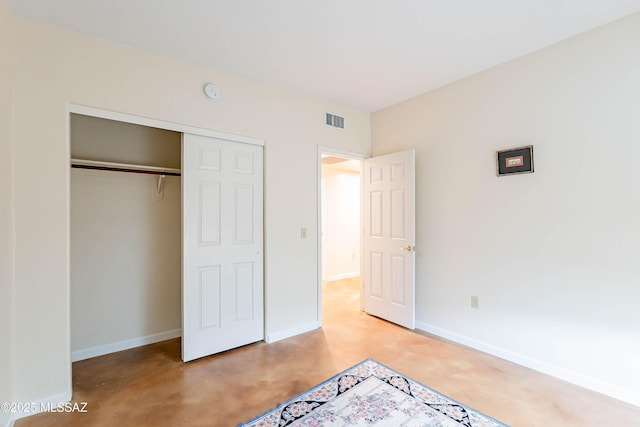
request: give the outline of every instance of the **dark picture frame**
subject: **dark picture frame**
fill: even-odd
[[[534,173],[533,150],[533,145],[498,151],[496,153],[496,170],[497,176],[502,176],[519,174],[530,173]]]

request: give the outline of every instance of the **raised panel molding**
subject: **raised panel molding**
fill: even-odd
[[[404,283],[405,283],[405,257],[401,255],[392,254],[390,262],[391,274],[391,299],[392,303],[403,306],[406,305],[406,299]]]
[[[200,217],[199,225],[200,229],[199,241],[200,245],[220,245],[221,241],[221,184],[218,182],[204,182],[200,184],[200,198],[201,202],[199,215]]]
[[[370,183],[374,183],[382,181],[383,177],[383,169],[380,167],[370,167],[369,172]]]
[[[201,328],[221,327],[221,269],[219,265],[211,266],[199,268],[199,273],[201,293]]]
[[[381,299],[383,298],[383,254],[379,252],[375,252],[371,251],[370,254],[370,296]]]
[[[370,195],[370,237],[383,237],[383,193],[380,191],[371,191],[369,197]]]
[[[253,273],[254,265],[250,262],[234,264],[235,272],[236,311],[235,321],[251,320],[254,317],[252,309],[253,305],[254,283]]]
[[[221,158],[222,156],[220,148],[216,149],[206,149],[200,148],[200,156],[198,168],[207,170],[216,171],[221,171]]]
[[[392,190],[390,195],[391,203],[390,215],[391,227],[391,238],[404,240],[406,235],[406,227],[405,220],[406,216],[405,209],[405,195],[404,190]]]
[[[253,186],[249,184],[239,184],[235,186],[235,210],[234,215],[235,219],[234,244],[253,244]]]
[[[254,157],[252,153],[239,152],[235,152],[235,172],[242,174],[254,174]]]
[[[391,181],[400,180],[404,179],[406,174],[405,173],[405,164],[403,163],[393,163],[391,166],[391,175],[390,177]]]

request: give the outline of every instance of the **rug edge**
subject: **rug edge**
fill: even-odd
[[[268,409],[262,412],[258,415],[252,418],[237,425],[236,427],[243,427],[248,425],[268,413],[281,407],[285,406],[290,403],[314,389],[343,375],[347,372],[358,366],[370,361],[374,362],[386,367],[386,366],[379,362],[371,358],[368,358],[361,361],[326,379],[306,389],[292,397],[282,402],[280,402]]]
[[[469,412],[474,412],[481,415],[503,427],[510,427],[509,425],[481,411],[471,407],[441,392],[414,379],[414,378],[402,373],[372,358],[367,358],[349,367],[327,379],[316,384],[288,399],[273,406],[265,411],[254,417],[237,425],[236,427],[245,427],[268,413],[293,402],[300,397],[308,393],[314,389],[341,376],[355,368],[367,362],[373,362],[406,379],[409,379],[420,386],[425,388],[447,400],[459,405]]]
[[[421,386],[426,388],[442,397],[451,401],[463,407],[467,410],[477,413],[493,421],[502,426],[506,427],[510,427],[509,425],[481,411],[467,405],[431,387],[426,385],[421,382],[416,380],[412,377],[406,375],[382,363],[372,359],[366,359],[371,360],[376,363],[405,378],[409,378],[415,383]],[[364,363],[364,361],[360,363]],[[348,371],[349,369],[345,370]]]

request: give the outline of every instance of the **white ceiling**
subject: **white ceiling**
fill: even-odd
[[[17,16],[67,28],[108,40],[174,57],[236,75],[370,111],[378,110],[632,13],[640,11],[640,0],[8,0]]]

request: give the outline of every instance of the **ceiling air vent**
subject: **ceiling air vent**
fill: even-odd
[[[329,113],[327,111],[325,119],[325,123],[327,126],[336,127],[334,128],[344,129],[344,121],[345,121],[344,117]]]

